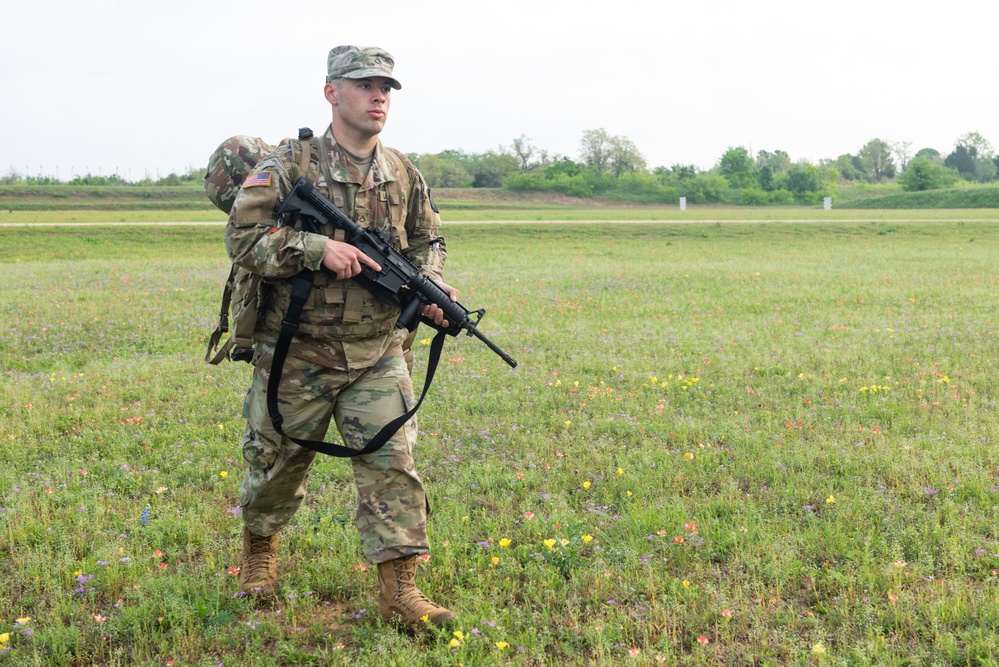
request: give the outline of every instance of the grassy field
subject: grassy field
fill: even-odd
[[[0,664],[9,665],[931,665],[999,665],[999,455],[996,440],[999,220],[908,222],[909,211],[865,222],[570,225],[456,225],[448,230],[449,276],[467,306],[489,309],[480,328],[521,362],[513,371],[473,338],[448,339],[442,368],[420,415],[418,463],[432,498],[432,555],[419,578],[428,594],[460,613],[453,631],[406,633],[376,620],[374,571],[363,564],[352,519],[355,496],[348,464],[323,458],[315,467],[306,504],[282,534],[279,600],[259,607],[239,595],[231,569],[239,565],[240,406],[250,373],[247,365],[206,366],[201,360],[227,270],[219,226],[1,228],[0,449]]]

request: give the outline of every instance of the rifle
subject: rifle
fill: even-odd
[[[401,314],[394,326],[412,330],[422,321],[451,336],[457,336],[462,330],[470,337],[475,336],[512,368],[518,363],[481,332],[478,325],[485,313],[485,308],[471,311],[460,303],[452,301],[449,295],[433,280],[420,273],[418,269],[391,245],[381,229],[360,228],[304,178],[299,178],[277,212],[278,216],[296,213],[305,218],[324,224],[330,224],[344,230],[347,242],[361,250],[381,267],[381,271],[377,273],[367,266],[362,266],[362,272],[351,278],[383,301],[401,308]],[[445,329],[436,325],[430,319],[419,317],[420,305],[435,304],[443,311],[450,326]]]

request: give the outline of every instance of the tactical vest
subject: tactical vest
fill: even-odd
[[[403,253],[409,246],[405,228],[406,214],[406,194],[409,182],[408,160],[397,151],[388,148],[383,152],[395,173],[395,179],[378,184],[375,189],[361,192],[359,186],[335,180],[321,137],[313,136],[291,141],[293,164],[288,167],[292,183],[302,175],[359,226],[381,228],[396,250]],[[353,280],[336,280],[323,270],[315,273],[311,295],[303,309],[299,332],[310,336],[329,337],[350,341],[391,333],[399,314],[398,308],[384,302]],[[290,299],[291,281],[279,281],[271,284],[272,294],[262,322],[257,325],[272,333],[279,329]],[[320,231],[335,240],[345,241],[344,232],[330,225]]]
[[[404,252],[409,246],[405,225],[407,214],[407,193],[410,189],[415,168],[400,151],[386,147],[383,154],[395,173],[395,180],[386,181],[359,197],[359,186],[334,180],[322,138],[303,128],[298,139],[285,139],[280,143],[291,145],[292,161],[288,166],[291,182],[303,175],[358,225],[381,227],[397,251]],[[233,360],[250,360],[257,335],[263,334],[270,338],[279,328],[290,301],[291,281],[269,281],[234,264],[224,287],[218,325],[209,340],[205,361],[216,365],[231,354]],[[300,332],[311,336],[332,337],[342,340],[357,340],[385,334],[393,330],[399,310],[383,302],[352,280],[334,280],[325,271],[317,271],[308,301],[303,309]],[[205,180],[208,196],[217,207],[229,213],[239,185],[259,159],[269,152],[270,146],[253,137],[233,137],[221,144],[211,158]],[[344,241],[344,231],[327,226],[323,232],[335,240]],[[230,331],[230,339],[218,350],[222,336]]]

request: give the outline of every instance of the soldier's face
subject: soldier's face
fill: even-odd
[[[330,83],[326,85],[325,92],[327,98],[333,106],[335,123],[338,118],[344,129],[354,133],[360,137],[373,137],[380,133],[385,124],[390,106],[392,88],[386,78],[374,77],[369,79],[345,79],[342,89]]]

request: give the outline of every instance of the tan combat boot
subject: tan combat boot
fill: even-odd
[[[394,618],[414,627],[418,627],[428,622],[442,628],[457,616],[456,614],[428,599],[415,585],[415,572],[418,562],[418,555],[413,555],[377,564],[377,569],[380,591],[377,602],[379,615],[386,619]]]
[[[240,574],[240,584],[243,591],[249,595],[262,596],[273,596],[277,593],[278,585],[276,562],[278,535],[262,536],[252,533],[248,528],[244,527],[243,536],[243,547],[242,562]]]

